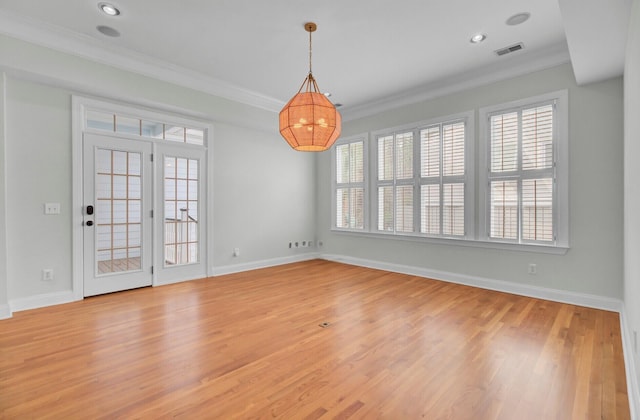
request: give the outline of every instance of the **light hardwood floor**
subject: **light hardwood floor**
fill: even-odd
[[[0,418],[79,418],[269,418],[504,419],[628,419],[629,413],[618,314],[502,293],[318,260],[154,288],[148,288],[89,298],[80,302],[15,313],[13,318],[0,321]]]

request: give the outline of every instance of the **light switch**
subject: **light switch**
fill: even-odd
[[[44,213],[48,215],[60,214],[60,203],[45,203],[44,208]]]

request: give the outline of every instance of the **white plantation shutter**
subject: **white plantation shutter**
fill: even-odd
[[[491,237],[496,238],[513,239],[517,239],[518,229],[518,198],[517,181],[511,180],[509,181],[492,181],[490,190],[491,198]]]
[[[420,233],[432,236],[465,236],[465,141],[466,137],[464,120],[455,122],[435,124],[420,130],[420,160],[421,164],[420,181]]]
[[[544,106],[522,110],[522,170],[550,169],[553,164],[553,109],[552,105],[546,105]]]
[[[526,179],[522,181],[522,235],[524,240],[541,241],[553,241],[553,182],[552,178],[544,178],[542,179]]]
[[[393,170],[394,154],[394,136],[387,136],[378,139],[378,179],[387,181],[393,180],[394,168]]]
[[[411,132],[395,135],[395,147],[396,179],[400,180],[403,179],[409,179],[413,178],[413,133]]]
[[[441,148],[440,133],[440,126],[438,125],[421,130],[421,176],[425,178],[440,177],[440,152]]]
[[[464,175],[465,169],[465,152],[465,127],[463,122],[459,122],[454,124],[449,124],[443,125],[443,154],[442,158],[443,164],[443,176],[460,176]]]
[[[392,232],[394,231],[394,201],[393,186],[378,187],[378,230]]]
[[[443,184],[443,234],[451,236],[463,236],[465,232],[464,221],[464,183],[457,183],[453,184]]]
[[[409,233],[413,232],[413,185],[401,185],[396,187],[396,194],[395,198],[396,208],[395,210],[396,218],[395,228],[397,232]]]
[[[414,232],[414,202],[413,191],[414,169],[414,134],[411,130],[410,131],[378,137],[378,176],[377,180],[378,206],[378,230],[387,232],[410,233]]]
[[[507,172],[517,170],[518,166],[517,162],[518,150],[518,113],[514,112],[510,113],[497,115],[491,117],[491,172]]]
[[[489,238],[513,241],[549,243],[555,241],[554,210],[555,183],[554,152],[555,140],[554,117],[555,109],[554,102],[527,107],[494,114],[490,116],[489,223]]]
[[[340,144],[335,147],[335,177],[336,181],[335,192],[336,204],[335,208],[336,214],[336,218],[335,227],[345,229],[364,229],[364,141],[362,140],[343,144]]]
[[[430,235],[440,235],[440,184],[428,184],[421,186],[421,232]]]

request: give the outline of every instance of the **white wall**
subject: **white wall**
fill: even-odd
[[[183,113],[213,122],[213,181],[209,192],[214,199],[213,244],[209,257],[216,271],[234,271],[234,267],[246,267],[296,259],[312,249],[288,249],[288,242],[314,238],[315,162],[313,155],[293,151],[277,133],[277,115],[273,113],[40,47],[0,35],[0,71],[7,71],[6,96],[6,155],[1,161],[6,173],[7,192],[3,194],[0,186],[0,216],[6,210],[8,224],[6,237],[8,261],[5,270],[0,257],[0,306],[3,301],[3,290],[7,290],[5,302],[46,302],[42,297],[57,295],[71,296],[72,272],[71,223],[72,219],[71,126],[71,94],[93,95]],[[43,215],[44,202],[61,202],[61,215]],[[53,282],[41,282],[42,268],[54,268],[55,278]],[[242,249],[240,257],[232,258],[234,247]]]
[[[5,202],[6,196],[6,184],[5,145],[5,77],[4,73],[0,72],[0,163],[3,163],[0,167],[0,319],[10,316],[10,309],[8,304],[7,281],[7,261],[6,257],[7,247],[6,224],[6,206]]]
[[[622,298],[622,164],[623,121],[622,78],[615,79],[582,87],[577,87],[570,64],[541,71],[390,111],[343,124],[343,136],[347,136],[424,120],[564,89],[569,90],[570,196],[570,248],[566,255],[554,255],[423,243],[390,239],[378,239],[333,232],[330,229],[330,193],[331,189],[330,154],[319,156],[318,169],[319,213],[318,234],[324,245],[321,252],[439,271],[456,275],[503,281],[519,285],[527,285],[618,299]],[[537,276],[527,275],[528,263],[537,263]]]
[[[214,137],[229,140],[216,142],[214,150],[215,179],[213,188],[215,204],[214,211],[215,236],[214,241],[214,263],[223,273],[228,265],[249,264],[253,261],[278,258],[310,251],[309,248],[288,249],[289,242],[315,240],[315,163],[312,154],[296,152],[274,131],[275,135],[265,135],[252,130],[225,124],[216,124]],[[234,258],[232,254],[235,247],[240,247],[240,257]]]
[[[32,295],[71,290],[71,124],[70,120],[71,102],[70,93],[63,90],[8,78],[7,83],[6,160],[7,182],[6,200],[8,256],[7,271],[9,299]],[[61,215],[44,215],[43,206],[45,202],[61,202]],[[40,281],[42,268],[54,268],[55,278],[50,282]]]
[[[634,0],[630,21],[624,78],[625,113],[624,134],[624,191],[625,195],[624,208],[624,298],[627,323],[632,342],[633,332],[640,333],[640,163],[640,98],[640,0]],[[636,347],[633,351],[636,383],[640,382],[640,356]],[[638,413],[640,416],[640,406],[636,406]]]

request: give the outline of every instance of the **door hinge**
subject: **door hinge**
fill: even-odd
[[[154,211],[152,210],[150,210],[150,217],[153,218],[154,216]]]
[[[153,154],[154,153],[150,154],[150,161],[153,162],[154,161]]]
[[[151,274],[153,274],[154,270],[154,268],[155,267],[151,266]]]

